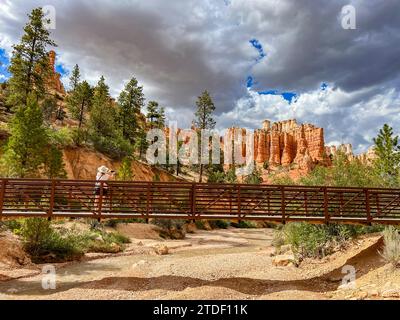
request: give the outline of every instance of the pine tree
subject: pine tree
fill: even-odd
[[[47,134],[46,129],[43,123],[43,115],[36,98],[34,94],[30,94],[28,98],[26,107],[22,106],[18,107],[14,116],[10,124],[10,130],[11,136],[7,144],[4,157],[5,165],[9,168],[8,172],[12,172],[12,176],[23,178],[26,177],[38,177],[41,166],[44,160],[44,152],[49,142],[49,138]]]
[[[117,178],[118,180],[123,181],[130,181],[133,179],[132,164],[132,159],[129,157],[125,157],[122,161],[121,165],[118,171]]]
[[[148,105],[147,106],[147,118],[149,125],[151,129],[156,129],[154,128],[162,129],[165,125],[165,110],[164,108],[159,106],[158,102],[154,101],[149,101]]]
[[[389,124],[384,124],[383,128],[379,132],[378,136],[374,139],[375,147],[375,151],[377,158],[374,163],[375,168],[377,172],[381,177],[390,181],[393,181],[398,178],[400,166],[400,149],[399,140],[398,136],[394,136],[393,132],[393,128],[388,125]]]
[[[105,137],[111,137],[114,135],[116,128],[116,114],[114,109],[111,103],[111,98],[109,92],[109,88],[105,82],[105,78],[102,76],[94,90],[94,93],[92,101],[92,105],[90,113],[90,128],[93,135],[97,135]]]
[[[51,40],[49,32],[44,26],[44,14],[41,8],[35,8],[29,16],[29,21],[25,27],[21,42],[13,47],[14,51],[9,70],[12,75],[9,81],[9,95],[6,103],[12,106],[27,105],[28,97],[33,91],[38,100],[46,94],[45,82],[48,75],[46,71],[49,70],[49,62],[47,46],[56,46],[55,42]]]
[[[71,72],[70,83],[71,92],[74,92],[77,88],[80,82],[80,78],[81,76],[79,66],[80,65],[76,64],[73,69],[72,74]]]
[[[123,137],[127,139],[133,143],[138,133],[138,124],[137,117],[140,113],[141,109],[144,105],[144,100],[143,87],[138,86],[138,81],[134,78],[132,78],[121,93],[118,100],[119,108],[119,120],[122,131]]]
[[[84,125],[85,121],[85,114],[90,110],[92,102],[93,95],[93,91],[91,87],[87,81],[82,81],[84,82],[78,84],[75,89],[69,95],[66,100],[67,107],[69,110],[73,119],[79,120],[78,128],[81,129],[82,125]]]
[[[215,106],[210,95],[206,89],[201,95],[196,102],[197,110],[195,114],[195,118],[194,123],[197,129],[203,130],[206,129],[210,130],[215,128],[216,121],[213,118],[213,113],[215,110]],[[200,163],[200,167],[199,182],[202,182],[204,164]]]
[[[52,145],[47,148],[46,148],[44,156],[44,174],[45,174],[47,178],[51,179],[62,178],[66,178],[67,174],[65,169],[65,165],[63,159],[63,153],[55,146]]]

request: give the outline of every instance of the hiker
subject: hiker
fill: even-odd
[[[95,189],[94,191],[95,195],[95,209],[97,210],[99,200],[101,193],[101,182],[99,181],[108,181],[114,178],[115,172],[115,171],[109,169],[105,166],[104,165],[100,167],[99,167],[97,171]],[[103,201],[107,198],[108,194],[108,187],[107,183],[103,183],[103,194],[102,192],[103,197]]]

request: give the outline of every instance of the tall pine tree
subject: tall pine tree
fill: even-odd
[[[48,46],[56,46],[55,42],[50,39],[50,34],[44,25],[44,14],[41,8],[35,8],[29,16],[29,21],[24,29],[24,34],[19,44],[14,46],[13,54],[9,70],[12,76],[9,81],[9,95],[6,103],[12,106],[27,105],[28,97],[33,91],[38,99],[43,98],[46,92],[45,82],[48,75],[46,71],[49,70],[49,59],[47,49]]]
[[[80,78],[81,76],[79,66],[80,65],[76,64],[73,69],[72,74],[71,72],[70,83],[70,90],[73,92],[77,89],[78,85],[80,82]]]
[[[38,104],[37,99],[33,94],[29,94],[27,102],[27,106],[19,106],[10,124],[10,130],[11,136],[8,141],[3,159],[10,176],[23,178],[28,177],[39,177],[41,167],[44,161],[44,151],[48,145],[49,139],[43,121],[43,116],[42,111]]]
[[[109,92],[109,88],[105,82],[104,76],[102,76],[94,90],[90,115],[90,123],[91,134],[106,137],[111,137],[114,135],[116,128],[116,114],[115,110],[112,105],[110,96]]]
[[[141,111],[141,109],[144,105],[144,100],[143,87],[138,86],[138,81],[134,78],[132,78],[121,93],[118,100],[119,108],[119,121],[122,131],[123,137],[133,143],[138,134],[138,120],[137,118]]]
[[[84,81],[76,86],[75,90],[71,91],[66,99],[66,103],[67,107],[71,114],[72,118],[79,121],[78,126],[79,131],[85,123],[86,118],[85,117],[86,113],[91,109],[93,95],[93,91],[91,87],[87,81]]]
[[[196,102],[197,110],[195,114],[195,118],[194,123],[197,129],[202,130],[206,129],[211,130],[215,128],[216,123],[213,117],[213,113],[215,110],[215,106],[210,95],[206,89],[198,99]],[[204,165],[200,161],[200,167],[199,182],[201,183],[202,181]],[[202,153],[202,150],[199,151]],[[201,149],[201,142],[200,147]]]
[[[389,124],[384,124],[383,128],[379,132],[378,136],[374,139],[375,147],[375,151],[377,158],[374,162],[375,167],[378,173],[381,178],[387,179],[390,184],[394,183],[398,179],[400,167],[400,149],[399,140],[398,136],[394,136],[393,132],[393,128],[388,125]]]

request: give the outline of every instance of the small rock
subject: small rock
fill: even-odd
[[[378,297],[379,295],[379,291],[377,290],[371,290],[368,292],[368,296],[371,297]]]
[[[368,293],[363,291],[362,291],[358,293],[358,298],[361,299],[366,299],[368,297]]]
[[[389,289],[391,290],[387,290],[383,292],[382,293],[382,297],[387,298],[399,298],[400,296],[400,291],[396,289]]]
[[[155,252],[159,255],[167,255],[169,252],[169,250],[167,246],[164,245],[160,245],[155,248]]]
[[[197,231],[196,224],[194,223],[190,223],[186,225],[186,232],[191,234],[194,233],[195,233],[196,229]]]
[[[295,260],[295,259],[294,255],[279,255],[275,257],[272,262],[274,266],[287,266],[294,262]]]
[[[143,246],[143,242],[140,241],[136,244],[139,246]]]
[[[290,245],[284,245],[280,247],[279,250],[280,254],[284,254],[288,253],[288,254],[292,254],[291,251],[292,251],[292,246]],[[287,252],[291,252],[290,253],[289,253]]]

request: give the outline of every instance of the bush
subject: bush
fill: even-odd
[[[158,219],[155,219],[151,222],[155,225],[161,228],[160,236],[163,238],[172,239],[182,239],[185,237],[186,233],[185,226],[186,222],[183,220]]]
[[[24,221],[20,232],[24,242],[24,248],[31,256],[33,262],[58,262],[74,260],[83,256],[85,252],[117,253],[123,250],[123,245],[131,242],[130,239],[118,233],[108,233],[100,229],[93,231],[80,233],[66,229],[54,229],[51,223],[45,219],[39,218],[31,218]]]
[[[211,228],[216,229],[225,229],[229,228],[230,224],[231,223],[225,220],[210,220],[209,223],[211,227]]]
[[[359,235],[379,231],[382,227],[378,225],[371,227],[366,226],[344,225],[331,224],[327,225],[314,225],[307,223],[291,223],[286,225],[285,225],[282,231],[284,238],[286,244],[290,244],[297,255],[301,258],[309,257],[320,258],[333,253],[335,247],[342,245],[346,241]]]
[[[385,260],[386,262],[390,263],[395,267],[399,267],[400,265],[400,236],[399,232],[395,227],[391,226],[389,226],[383,231],[384,241],[384,247],[383,252],[380,253]]]
[[[132,154],[133,148],[129,141],[125,139],[121,136],[112,137],[108,137],[96,135],[91,135],[91,139],[96,150],[109,156],[115,160],[119,160]]]
[[[73,260],[82,256],[84,253],[83,247],[81,242],[82,238],[72,233],[68,233],[63,236],[53,229],[50,222],[42,218],[29,218],[24,221],[20,233],[24,242],[24,248],[31,256],[33,262],[51,261],[56,262]]]
[[[107,227],[115,228],[118,224],[138,223],[146,223],[146,221],[145,219],[137,218],[133,218],[129,219],[110,219],[105,221],[104,224]]]
[[[251,228],[257,228],[257,226],[254,222],[248,221],[241,221],[238,223],[231,223],[232,226],[236,228],[250,229]]]

